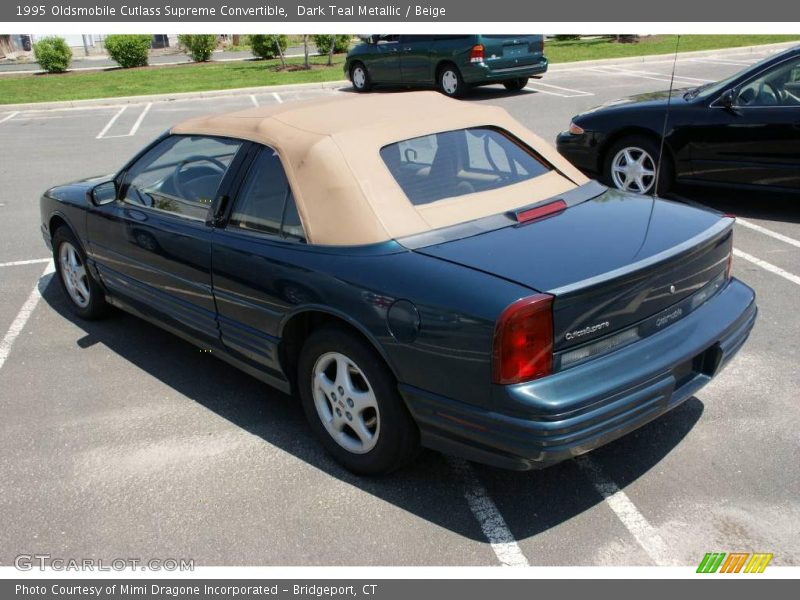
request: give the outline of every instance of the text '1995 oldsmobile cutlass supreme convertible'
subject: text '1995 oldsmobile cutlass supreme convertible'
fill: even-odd
[[[48,189],[41,199],[42,233],[53,252],[61,285],[72,308],[83,318],[97,318],[112,304],[166,328],[280,390],[298,395],[314,432],[336,460],[357,473],[387,473],[411,460],[421,445],[513,470],[536,468],[582,454],[639,427],[688,399],[721,370],[743,344],[757,317],[753,290],[731,276],[733,218],[661,199],[628,194],[587,179],[554,150],[499,108],[460,103],[432,92],[368,96],[340,96],[193,119],[177,125],[138,154],[116,174]]]

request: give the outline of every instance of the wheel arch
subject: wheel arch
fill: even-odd
[[[85,252],[84,244],[70,220],[63,212],[56,210],[50,216],[48,223],[48,231],[51,241],[58,227],[65,226],[81,246]]]
[[[395,379],[399,381],[395,367],[382,346],[371,332],[359,322],[342,312],[326,307],[312,306],[305,307],[287,315],[282,321],[279,332],[279,359],[284,373],[289,379],[293,388],[296,387],[296,374],[299,355],[303,345],[312,332],[320,328],[328,326],[340,327],[352,333],[366,342],[368,346],[374,349],[387,366]]]

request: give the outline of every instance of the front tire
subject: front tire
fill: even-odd
[[[666,150],[662,158],[658,178],[658,183],[656,187],[656,172],[658,165],[657,159],[660,149],[660,145],[656,140],[640,135],[636,135],[623,138],[613,144],[606,153],[604,165],[604,177],[607,184],[621,190],[641,194],[652,194],[655,188],[658,194],[665,194],[672,185],[674,174],[672,162]]]
[[[530,78],[525,77],[521,77],[503,82],[505,88],[510,91],[520,91],[526,87]]]
[[[363,475],[375,475],[388,473],[410,462],[419,450],[419,432],[399,393],[393,376],[379,355],[364,341],[346,330],[335,327],[326,327],[311,334],[301,349],[298,365],[298,382],[300,399],[311,429],[334,459],[350,471]]]
[[[458,68],[452,64],[446,64],[439,69],[437,80],[437,84],[440,92],[449,97],[456,98],[462,96],[465,90],[466,85]]]
[[[351,68],[351,81],[354,88],[357,92],[361,93],[370,91],[372,84],[369,74],[364,64],[360,62],[355,62]]]
[[[73,312],[80,317],[87,320],[92,320],[100,318],[106,314],[108,310],[104,292],[87,267],[86,256],[81,246],[69,228],[63,225],[54,232],[52,240],[53,250],[56,271],[61,288]]]

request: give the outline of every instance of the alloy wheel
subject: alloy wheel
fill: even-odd
[[[340,352],[328,352],[318,358],[313,369],[312,393],[316,410],[323,425],[332,438],[343,448],[355,454],[364,454],[375,448],[380,432],[380,415],[375,394],[365,375],[356,363]]]
[[[72,301],[80,308],[87,308],[91,299],[91,295],[88,277],[85,266],[77,249],[69,242],[63,242],[59,248],[59,253],[60,273],[66,289]]]
[[[647,151],[638,147],[627,147],[620,150],[613,158],[611,166],[611,174],[614,185],[618,188],[627,191],[643,194],[648,193],[653,187],[655,182],[656,166],[654,159]]]

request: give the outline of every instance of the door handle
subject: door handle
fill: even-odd
[[[411,47],[407,47],[402,50],[405,52],[409,52],[413,49]]]

